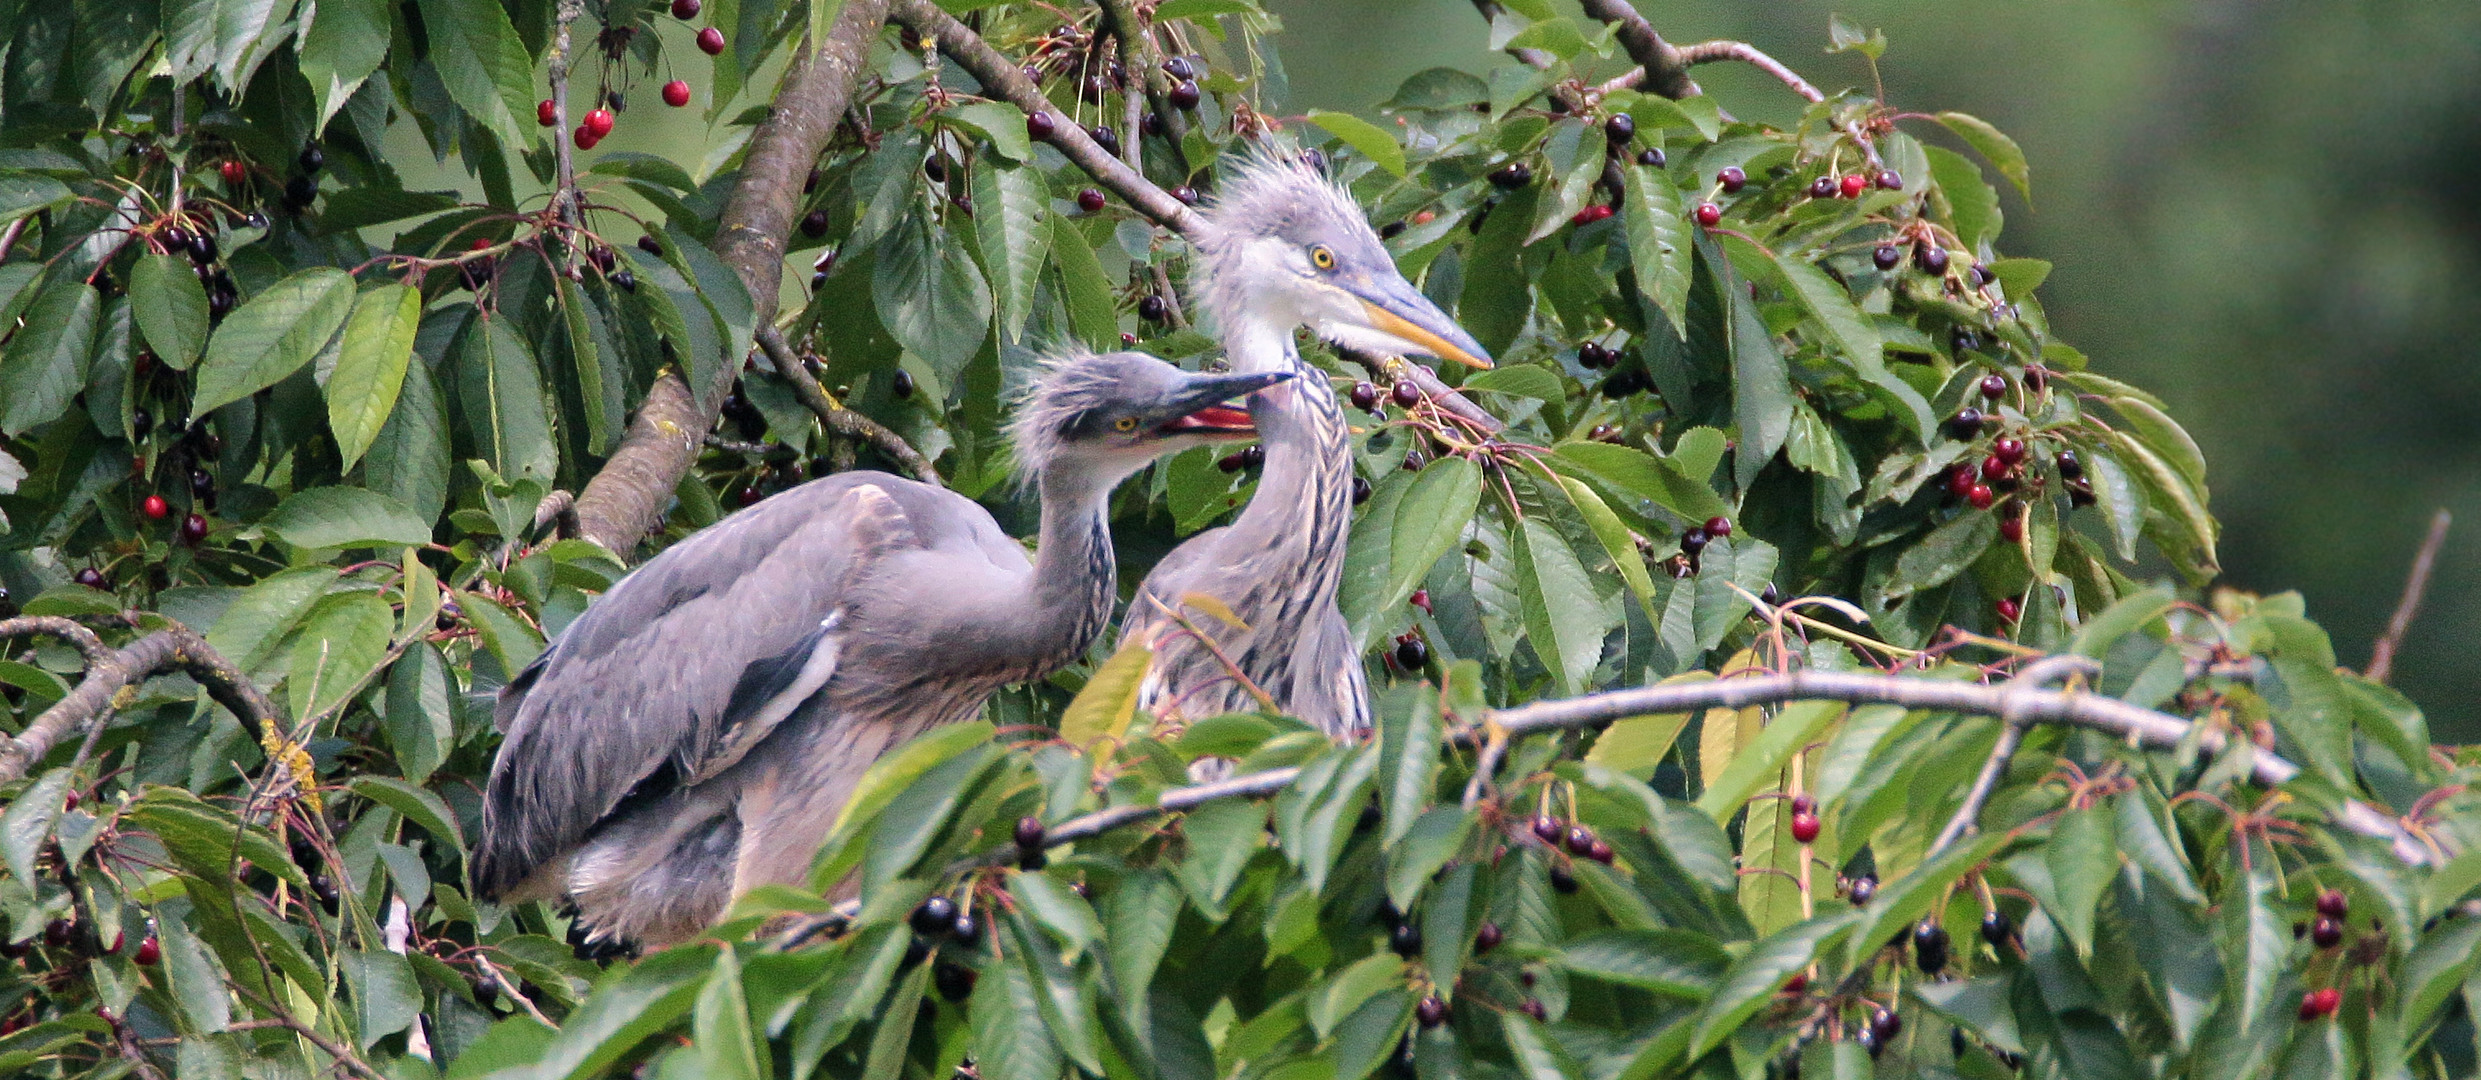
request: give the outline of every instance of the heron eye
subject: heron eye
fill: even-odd
[[[1118,431],[1126,432],[1134,430],[1137,425],[1137,420],[1132,417],[1122,417],[1116,421],[1114,426]]]
[[[1336,264],[1336,259],[1332,251],[1324,245],[1313,245],[1309,253],[1312,264],[1319,270],[1332,270]]]

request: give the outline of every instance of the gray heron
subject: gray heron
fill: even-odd
[[[1197,535],[1174,549],[1150,572],[1124,620],[1122,637],[1155,650],[1139,700],[1149,710],[1194,717],[1259,708],[1254,692],[1233,675],[1233,668],[1283,710],[1338,736],[1368,728],[1368,696],[1361,659],[1337,604],[1352,510],[1352,457],[1347,419],[1324,375],[1301,358],[1292,337],[1301,325],[1334,344],[1385,355],[1421,354],[1489,368],[1487,352],[1404,278],[1348,191],[1308,163],[1258,153],[1236,164],[1215,203],[1205,211],[1194,295],[1221,335],[1233,371],[1297,373],[1300,377],[1252,395],[1250,407],[1266,455],[1257,490],[1234,523]],[[1184,599],[1199,594],[1215,598],[1239,623]]]
[[[1293,377],[1287,370],[1195,375],[1139,353],[1078,355],[1048,366],[1009,424],[1018,470],[1040,493],[1039,542],[1033,559],[978,505],[957,493],[877,472],[845,472],[802,485],[735,514],[657,555],[614,586],[501,691],[494,719],[505,735],[486,787],[482,838],[472,868],[478,894],[504,902],[552,898],[574,906],[588,942],[672,943],[691,937],[757,884],[805,881],[814,854],[861,774],[885,752],[933,726],[970,719],[999,686],[1043,677],[1080,657],[1106,624],[1119,596],[1107,511],[1113,487],[1159,456],[1206,442],[1249,438],[1248,415],[1222,403]]]

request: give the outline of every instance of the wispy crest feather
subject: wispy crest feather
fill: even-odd
[[[1020,487],[1030,486],[1039,470],[1055,456],[1064,441],[1063,432],[1095,401],[1106,397],[1113,374],[1094,362],[1098,354],[1072,342],[1049,347],[1036,361],[1037,369],[1004,428],[1012,451],[1011,480]]]
[[[1207,227],[1196,241],[1208,257],[1197,260],[1191,287],[1206,312],[1228,312],[1245,300],[1219,285],[1213,268],[1219,256],[1248,240],[1318,233],[1341,236],[1364,236],[1373,248],[1382,243],[1348,189],[1296,155],[1262,143],[1223,165],[1218,191],[1201,212]]]

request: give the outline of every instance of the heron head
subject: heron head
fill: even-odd
[[[1249,412],[1226,403],[1293,376],[1289,371],[1230,374],[1191,373],[1144,353],[1117,352],[1100,354],[1078,353],[1048,362],[1008,426],[1020,476],[1033,477],[1063,467],[1112,485],[1156,458],[1206,443],[1246,440],[1256,435]]]
[[[1398,355],[1426,355],[1482,368],[1492,366],[1487,351],[1404,278],[1348,191],[1305,162],[1261,152],[1252,154],[1228,168],[1221,192],[1205,215],[1208,226],[1200,240],[1200,294],[1206,308],[1229,327],[1237,320],[1271,319],[1286,328],[1305,324],[1331,343],[1365,351]]]

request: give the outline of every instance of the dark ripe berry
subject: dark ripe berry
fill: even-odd
[[[1837,180],[1832,175],[1821,175],[1812,181],[1807,192],[1810,199],[1826,199],[1834,197],[1838,190]]]
[[[1877,1037],[1881,1044],[1889,1043],[1901,1032],[1903,1025],[1901,1019],[1894,1011],[1882,1007],[1875,1011],[1869,1021],[1869,1030]]]
[[[909,925],[919,935],[943,935],[952,931],[958,914],[958,909],[954,902],[945,896],[934,895],[922,902],[909,916]]]
[[[606,107],[615,113],[626,110],[625,96],[620,90],[607,91],[603,96]]]
[[[598,139],[608,135],[616,124],[616,117],[610,109],[597,108],[588,112],[583,119],[584,126],[594,134]]]
[[[909,970],[927,959],[932,948],[927,937],[917,936],[909,941],[900,963],[900,970]]]
[[[1983,397],[1993,400],[1997,400],[2005,395],[2007,388],[2007,382],[2003,376],[1995,373],[1985,376],[1979,383],[1979,390]]]
[[[1423,940],[1419,929],[1413,922],[1407,921],[1397,925],[1391,933],[1389,942],[1391,950],[1401,956],[1409,958],[1422,952]]]
[[[2081,479],[2068,481],[2066,485],[2070,502],[2072,508],[2082,508],[2097,505],[2098,499],[2089,482]]]
[[[2002,911],[1994,909],[1985,912],[1981,922],[1980,934],[1984,941],[1996,949],[2004,948],[2013,935],[2014,930],[2011,919]]]
[[[1588,438],[1592,441],[1614,444],[1619,444],[1623,442],[1623,435],[1621,430],[1617,425],[1605,423],[1595,426],[1589,433]]]
[[[661,89],[662,100],[669,106],[677,108],[687,106],[691,99],[691,88],[685,81],[676,79],[665,83]]]
[[[1875,175],[1875,182],[1878,187],[1885,190],[1900,190],[1903,186],[1903,181],[1901,175],[1893,169],[1883,169]]]
[[[1615,860],[1615,851],[1607,841],[1598,838],[1593,841],[1585,857],[1608,866]]]
[[[675,18],[685,20],[695,18],[701,13],[703,5],[701,0],[672,0],[670,10]]]
[[[1967,492],[1966,499],[1976,510],[1987,510],[1995,503],[1995,492],[1988,484],[1975,483]]]
[[[1167,304],[1161,296],[1150,294],[1140,298],[1136,310],[1140,318],[1148,322],[1160,323],[1167,317],[1168,311]]]
[[[23,958],[31,953],[33,944],[31,940],[23,941],[0,941],[0,956],[14,960]],[[0,1027],[0,1035],[15,1029]],[[10,1018],[12,1023],[18,1020],[18,1015]]]
[[[1709,517],[1702,527],[1710,538],[1719,538],[1731,536],[1734,530],[1728,519],[1722,516]]]
[[[141,511],[149,519],[162,520],[170,515],[169,503],[159,494],[149,494],[141,501]]]
[[[962,1002],[970,996],[976,981],[976,973],[971,969],[959,964],[943,962],[934,967],[933,975],[935,987],[941,996],[951,1002]]]
[[[184,542],[194,544],[204,540],[209,530],[208,523],[202,515],[193,512],[185,518],[179,528],[179,538]]]
[[[1039,849],[1020,849],[1017,865],[1022,872],[1039,872],[1047,866],[1047,854]]]
[[[1745,171],[1737,166],[1728,166],[1718,172],[1717,183],[1723,192],[1730,194],[1736,194],[1744,188],[1746,181]]]
[[[823,270],[813,273],[810,284],[813,292],[822,289],[829,279],[829,273]]]
[[[1702,527],[1692,526],[1684,532],[1679,542],[1682,553],[1693,556],[1698,554],[1710,543],[1710,537]]]
[[[1792,797],[1790,801],[1791,808],[1794,813],[1814,812],[1816,808],[1816,803],[1813,797],[1807,794],[1800,794]]]
[[[1046,830],[1042,821],[1037,817],[1028,815],[1022,818],[1016,824],[1013,837],[1019,849],[1040,850],[1045,846]]]
[[[1547,1022],[1547,1009],[1539,999],[1529,997],[1521,1004],[1521,1010],[1528,1016],[1538,1022]]]
[[[1191,111],[1198,107],[1202,99],[1202,92],[1196,82],[1184,80],[1174,85],[1167,93],[1167,98],[1174,107],[1183,111]]]
[[[298,158],[300,169],[306,174],[315,174],[324,167],[324,154],[320,147],[314,142],[305,145]]]
[[[1847,898],[1854,907],[1866,906],[1874,894],[1878,881],[1874,875],[1864,874],[1851,879],[1847,886]]]
[[[1634,137],[1636,126],[1633,117],[1626,113],[1616,113],[1605,120],[1604,128],[1607,141],[1610,146],[1624,148]]]
[[[821,237],[829,230],[830,217],[824,208],[810,210],[801,220],[800,228],[804,235],[814,239]]]
[[[288,208],[297,212],[308,209],[315,200],[317,192],[316,183],[308,177],[296,176],[287,181],[283,194],[283,202]]]
[[[1795,972],[1782,986],[1779,992],[1788,995],[1797,996],[1804,993],[1808,983],[1806,972]]]
[[[1583,856],[1589,852],[1596,838],[1592,830],[1580,823],[1570,827],[1565,833],[1564,840],[1567,849],[1574,855]]]
[[[612,274],[610,279],[612,283],[626,292],[634,293],[636,281],[633,271],[623,266]]]
[[[1183,185],[1173,189],[1171,193],[1175,199],[1185,205],[1195,206],[1199,200],[1199,195],[1194,187]]]
[[[262,212],[253,211],[243,217],[243,225],[248,228],[263,230],[267,229],[270,223],[268,219]]]
[[[111,1008],[104,1006],[98,1006],[94,1011],[95,1015],[109,1025],[117,1029],[120,1024],[120,1020],[115,1012]]]
[[[1605,350],[1599,343],[1588,341],[1579,345],[1577,351],[1577,360],[1580,366],[1590,370],[1603,367]]]
[[[2306,992],[2299,1007],[2299,1017],[2304,1022],[2317,1020],[2334,1014],[2340,1007],[2342,995],[2339,989],[2331,987]]]
[[[1580,227],[1596,223],[1612,217],[1614,212],[1611,206],[1599,204],[1584,207],[1572,216],[1571,224]]]
[[[154,419],[148,410],[141,408],[133,410],[131,421],[131,431],[134,438],[140,440],[146,439],[152,432],[154,425]]]
[[[1323,174],[1327,171],[1329,163],[1325,154],[1322,150],[1313,148],[1302,153],[1295,159],[1303,166],[1312,171]]]
[[[1426,1030],[1438,1027],[1446,1019],[1448,1010],[1446,1004],[1434,994],[1423,998],[1416,1006],[1416,1020],[1420,1027]]]
[[[2074,450],[2062,449],[2056,456],[2057,469],[2062,477],[2071,480],[2080,479],[2084,474],[2084,469]],[[2331,894],[2340,896],[2340,892]]]
[[[1503,930],[1494,921],[1485,921],[1476,933],[1475,950],[1477,954],[1487,952],[1501,944],[1504,938]]]
[[[650,255],[661,257],[664,250],[660,241],[650,234],[639,237],[635,245],[640,249]]]
[[[736,500],[739,506],[744,507],[753,506],[764,499],[765,493],[757,486],[753,484],[740,488],[736,496]]]
[[[1391,389],[1391,400],[1399,407],[1409,409],[1422,400],[1422,393],[1419,387],[1409,380],[1395,382]]]
[[[945,163],[940,157],[934,156],[925,160],[923,168],[926,178],[935,183],[944,183],[948,177]]]
[[[1968,1046],[1966,1038],[1961,1027],[1950,1027],[1950,1043],[1951,1059],[1961,1062],[1964,1057]]]
[[[53,919],[47,923],[44,933],[45,942],[48,947],[59,948],[66,946],[70,942],[73,926],[67,919]]]
[[[915,391],[915,380],[909,372],[899,369],[893,375],[891,381],[891,392],[899,399],[909,399]]]
[[[1983,423],[1983,415],[1980,410],[1969,406],[1958,411],[1946,424],[1947,431],[1950,436],[1959,439],[1972,439],[1978,437]]]
[[[1869,182],[1867,178],[1857,173],[1844,175],[1839,182],[1840,195],[1847,199],[1857,198],[1867,189]]]
[[[2017,622],[2021,615],[2021,605],[2014,597],[2002,597],[1995,603],[1995,612],[1998,618],[2002,623],[2013,624]]]
[[[1527,163],[1519,161],[1510,163],[1488,175],[1489,182],[1502,189],[1514,189],[1526,186],[1532,180],[1532,170]]]
[[[2011,510],[2003,512],[1999,525],[1999,533],[2002,541],[2013,544],[2022,542],[2025,530],[2024,518],[2020,512]]]
[[[978,921],[969,913],[961,913],[951,930],[951,936],[959,943],[970,947],[978,942],[981,928]]]
[[[1771,607],[1781,603],[1781,594],[1775,585],[1769,581],[1761,593],[1760,598],[1761,602]]]
[[[1057,130],[1057,122],[1049,111],[1028,113],[1026,120],[1026,128],[1029,136],[1038,140],[1050,140]]]
[[[1946,968],[1950,955],[1950,939],[1946,930],[1933,919],[1925,917],[1912,931],[1912,943],[1916,964],[1925,975],[1936,975]]]
[[[1365,477],[1355,476],[1352,483],[1352,501],[1354,505],[1359,505],[1367,501],[1372,493],[1372,488],[1370,483]]]
[[[2343,931],[2341,923],[2335,919],[2321,915],[2313,924],[2308,934],[2317,948],[2322,949],[2332,948],[2342,943]]]
[[[92,589],[103,589],[107,586],[105,579],[99,570],[91,567],[79,569],[73,576],[75,584]]]
[[[1791,818],[1791,832],[1796,842],[1804,844],[1813,843],[1818,837],[1821,827],[1820,818],[1812,811],[1796,811]]]
[[[723,33],[717,28],[709,26],[700,30],[696,39],[697,47],[703,52],[711,56],[720,55],[727,45]]]
[[[1649,148],[1639,152],[1636,158],[1638,164],[1646,167],[1659,168],[1665,167],[1667,163],[1666,155],[1660,148]]]
[[[1545,844],[1556,847],[1561,843],[1566,830],[1557,820],[1547,815],[1541,815],[1531,819],[1530,828],[1534,835]]]
[[[1935,244],[1924,244],[1916,248],[1915,257],[1916,264],[1922,271],[1936,275],[1943,275],[1948,267],[1949,257],[1946,251]]]
[[[1173,79],[1188,80],[1195,78],[1196,72],[1195,63],[1186,55],[1175,55],[1166,59],[1162,65],[1162,70]]]
[[[1994,483],[2009,478],[2012,473],[2012,468],[2007,462],[1996,454],[1985,456],[1980,465],[1980,475],[1983,480]]]
[[[2316,900],[2315,907],[2318,913],[2328,918],[2340,921],[2348,917],[2349,907],[2348,897],[2339,889],[2322,890]]]
[[[201,230],[192,234],[187,247],[187,253],[194,264],[203,265],[215,262],[219,246],[213,236]]]
[[[1605,399],[1619,400],[1646,389],[1646,377],[1642,371],[1632,370],[1616,371],[1601,382],[1597,389]]]
[[[1349,391],[1349,400],[1355,408],[1365,410],[1374,410],[1377,406],[1379,394],[1375,385],[1367,381],[1362,381],[1354,384]]]
[[[1409,599],[1409,604],[1429,614],[1432,610],[1432,604],[1430,596],[1426,588],[1416,589]]]
[[[1097,189],[1088,187],[1080,190],[1076,196],[1076,204],[1080,211],[1089,214],[1099,212],[1105,207],[1105,195]]]
[[[1982,344],[1977,333],[1968,328],[1959,326],[1951,329],[1950,334],[1951,351],[1959,355],[1980,350]]]
[[[2012,466],[2022,461],[2026,454],[2026,447],[2022,440],[2014,437],[2001,437],[1993,442],[1993,455],[2001,461]]]
[[[1100,72],[1085,76],[1079,83],[1078,96],[1081,101],[1090,104],[1099,104],[1106,98],[1112,86]]]
[[[1984,263],[1976,262],[1970,268],[1971,279],[1976,287],[1985,287],[1995,280],[1995,275]]]
[[[1408,672],[1420,671],[1425,667],[1428,657],[1428,648],[1425,641],[1417,636],[1401,641],[1394,651],[1394,658],[1399,668]]]
[[[1695,219],[1700,226],[1707,227],[1712,227],[1718,224],[1722,216],[1720,208],[1712,202],[1703,202],[1698,205],[1694,212]]]
[[[1121,143],[1115,129],[1108,125],[1097,125],[1088,129],[1088,135],[1106,154],[1117,157],[1121,150]]]
[[[1235,451],[1219,458],[1217,462],[1218,469],[1226,473],[1237,473],[1246,467],[1246,461],[1241,451]]]

